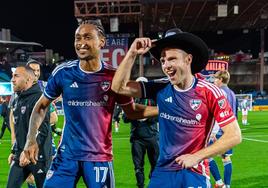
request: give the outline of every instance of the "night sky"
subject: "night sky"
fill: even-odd
[[[0,7],[0,28],[6,28],[11,29],[11,33],[21,39],[28,42],[36,42],[40,43],[46,48],[51,49],[68,59],[76,58],[75,52],[73,47],[74,33],[77,26],[77,22],[74,16],[74,0],[1,0]],[[205,40],[209,47],[214,49],[217,51],[222,51],[230,54],[242,50],[245,52],[251,51],[255,57],[258,56],[260,48],[260,42],[259,31],[252,31],[248,34],[244,35],[241,31],[229,31],[231,32],[226,32],[222,35],[218,35],[214,33],[198,33],[199,36]],[[120,29],[126,30],[129,26],[119,29],[123,32],[127,33],[128,31],[124,31]],[[133,31],[133,25],[130,31]],[[267,32],[266,35],[268,39]]]
[[[37,42],[42,44],[44,48],[53,49],[54,52],[57,52],[67,58],[71,59],[76,57],[75,52],[73,47],[74,33],[77,26],[76,20],[74,16],[74,0],[34,0],[1,0],[0,7],[0,28],[6,28],[11,29],[11,34],[16,36],[24,41],[31,42]]]

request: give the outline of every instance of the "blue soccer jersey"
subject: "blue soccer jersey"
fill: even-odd
[[[111,131],[112,115],[115,102],[121,105],[127,105],[134,101],[130,98],[115,94],[111,89],[112,80],[115,70],[109,65],[103,62],[101,62],[100,70],[93,72],[86,72],[81,69],[79,61],[75,60],[67,63],[64,63],[56,67],[48,81],[44,94],[48,99],[53,100],[62,95],[65,118],[65,123],[61,141],[58,151],[65,157],[73,160],[90,161],[112,161],[112,148]]]
[[[156,167],[164,171],[169,171],[180,170],[182,167],[175,162],[175,158],[184,154],[191,154],[196,152],[207,146],[210,133],[215,120],[216,120],[221,128],[235,120],[232,110],[227,101],[222,91],[216,86],[205,81],[194,78],[192,86],[186,90],[175,89],[167,80],[157,80],[146,83],[142,82],[143,94],[143,98],[156,98],[159,111],[159,121],[160,155]],[[207,176],[209,175],[208,161],[204,160],[195,167],[190,169],[192,171]]]
[[[226,93],[226,97],[229,103],[230,104],[235,116],[237,117],[237,109],[238,111],[237,107],[238,109],[235,93],[227,86],[221,86],[220,88]]]

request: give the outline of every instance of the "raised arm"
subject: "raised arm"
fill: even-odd
[[[36,141],[36,137],[38,133],[38,130],[44,119],[49,105],[52,102],[48,99],[43,95],[42,95],[35,105],[30,118],[29,125],[29,129],[27,137],[27,140],[24,149],[25,157],[35,164],[38,158],[38,152],[39,150],[38,145]]]
[[[141,90],[140,85],[139,83],[134,81],[130,81],[130,76],[133,65],[137,56],[138,55],[142,55],[149,51],[149,50],[152,46],[152,42],[151,39],[147,38],[138,38],[136,39],[135,39],[127,53],[123,60],[120,64],[117,70],[113,79],[112,86],[112,90],[117,93],[128,96],[139,98],[141,97]]]

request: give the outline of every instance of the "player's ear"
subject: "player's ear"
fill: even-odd
[[[186,58],[186,62],[189,63],[193,62],[192,61],[192,57],[193,58],[192,54],[187,54]]]
[[[100,47],[103,48],[105,46],[106,40],[104,37],[101,37],[100,40]]]

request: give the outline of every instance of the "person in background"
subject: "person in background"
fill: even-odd
[[[35,76],[34,79],[33,84],[38,84],[42,92],[44,89],[45,85],[43,81],[41,79],[40,81],[41,71],[41,63],[34,59],[29,59],[26,65],[30,67],[33,71]],[[28,188],[33,188],[35,187],[35,183],[33,175],[31,175],[26,179],[27,185],[28,183]],[[53,157],[56,153],[56,145],[55,145],[53,137],[52,138],[52,155]],[[50,113],[49,114],[50,121],[55,119],[55,115],[53,111],[51,110],[50,112],[52,111],[52,114]],[[54,109],[53,108],[52,105],[51,104],[50,109]],[[54,124],[53,124],[54,126],[56,125]],[[53,127],[52,130],[53,132]]]
[[[120,106],[118,105],[116,105],[114,111],[113,115],[114,125],[115,131],[116,133],[119,132],[120,122],[121,117],[120,119],[120,117],[122,110]]]
[[[209,159],[210,170],[212,175],[215,180],[216,184],[215,183],[215,188],[230,188],[231,183],[232,169],[232,164],[231,155],[233,154],[233,150],[231,149],[222,154],[221,156],[224,167],[224,182],[223,182],[217,165],[215,160],[212,158]],[[237,114],[238,108],[237,101],[235,95],[235,94],[228,86],[228,84],[230,80],[230,76],[229,71],[225,70],[223,71],[219,71],[215,73],[214,78],[214,84],[220,88],[224,93],[229,103],[236,118],[237,118]],[[223,131],[216,121],[210,137],[210,144],[214,143],[217,140],[223,135]],[[223,112],[222,116],[228,115],[224,113]]]
[[[248,117],[246,116],[248,116],[249,104],[248,106],[249,102],[249,97],[247,96],[245,96],[241,103],[240,102],[240,106],[242,111],[242,125],[249,125],[248,121]]]
[[[44,88],[43,84],[43,81],[39,80],[39,79],[41,75],[41,62],[40,64],[37,60],[33,59],[28,59],[27,63],[26,65],[32,69],[34,74],[34,77],[33,84],[38,84],[41,90],[42,92]],[[31,173],[28,178],[26,180],[28,187],[29,188],[34,188],[36,187],[35,184],[34,176]],[[53,145],[54,142],[52,142],[53,147],[55,147],[55,144]]]
[[[11,133],[9,122],[9,110],[7,98],[6,96],[0,96],[0,102],[2,106],[1,116],[3,117],[2,128],[1,127],[0,140],[1,140],[3,136],[6,129],[7,128]]]
[[[10,110],[9,119],[11,131],[11,141],[12,145],[14,144],[16,139],[15,137],[14,122],[13,111],[16,99],[18,96],[16,92],[14,92],[11,97],[11,99],[9,105]],[[36,188],[35,184],[34,177],[31,173],[26,180],[26,181],[28,188]],[[38,72],[39,71],[34,71],[31,66],[30,68],[33,70],[34,75],[33,82],[34,85],[36,82],[37,77],[36,72]],[[36,63],[38,63],[38,67],[34,66],[34,68],[40,71],[40,69],[39,64],[37,61]],[[35,60],[31,59],[30,62],[34,64],[35,64],[35,62]],[[40,72],[39,73],[38,79],[40,75]],[[28,64],[27,66],[29,67]]]
[[[144,188],[145,184],[144,183],[145,179],[144,170],[145,157],[146,153],[151,167],[149,177],[150,178],[153,171],[155,167],[159,154],[159,143],[158,126],[158,122],[157,117],[151,118],[147,118],[139,120],[132,120],[128,119],[124,114],[123,116],[123,120],[126,124],[130,122],[131,126],[130,138],[131,148],[132,159],[133,161],[136,179],[136,184],[138,188]],[[150,99],[135,99],[135,102],[141,104],[150,106],[154,106],[156,105],[154,101]],[[148,82],[148,79],[144,77],[140,77],[135,80],[138,81]]]
[[[57,128],[58,116],[57,112],[57,108],[55,104],[56,101],[54,101],[56,100],[52,101],[49,109],[50,115],[50,123],[52,131],[54,134],[54,136],[61,136],[62,132],[63,131],[59,128]]]
[[[38,130],[38,134],[36,136],[40,150],[37,155],[37,162],[35,165],[31,163],[25,157],[23,150],[26,140],[29,124],[30,117],[32,113],[33,108],[40,97],[42,93],[38,85],[33,83],[34,79],[34,74],[31,68],[27,66],[18,66],[12,76],[13,91],[19,95],[15,98],[13,112],[14,122],[15,142],[12,149],[11,153],[8,159],[9,160],[10,168],[7,184],[7,188],[17,188],[21,187],[23,183],[30,174],[33,174],[37,188],[43,187],[44,179],[45,181],[46,174],[51,162],[51,130],[49,124],[49,118],[48,114],[45,114],[45,119],[40,122],[44,125]]]
[[[34,59],[29,59],[26,65],[30,67],[33,71],[35,76],[34,83],[34,84],[38,84],[41,90],[44,91],[45,86],[46,84],[44,81],[40,80],[41,72],[41,63]],[[61,136],[61,129],[56,127],[56,126],[58,119],[58,118],[55,105],[53,101],[50,105],[49,110],[49,114],[51,130],[57,135]],[[53,136],[52,138],[52,158],[54,158],[56,154],[57,148]],[[34,180],[32,175],[31,177],[26,180],[28,184],[33,185],[34,185]]]
[[[34,59],[30,59],[28,60],[26,65],[30,67],[33,71],[35,76],[34,82],[35,83],[33,84],[38,83],[41,89],[43,91],[44,86],[43,85],[40,80],[40,83],[37,82],[39,82],[39,79],[41,75],[41,63]]]
[[[150,98],[156,100],[158,109],[159,131],[159,139],[160,151],[158,161],[150,179],[149,188],[160,188],[210,187],[208,158],[220,154],[233,147],[241,142],[241,132],[235,116],[223,93],[218,87],[203,80],[198,79],[193,75],[204,69],[208,61],[208,50],[207,46],[202,39],[190,33],[184,32],[177,28],[167,30],[164,37],[156,41],[149,38],[137,38],[135,39],[117,70],[112,83],[112,90],[117,93],[138,98]],[[163,71],[167,78],[153,80],[148,82],[138,82],[130,80],[131,71],[137,56],[147,53],[150,50],[151,55],[160,61]],[[210,146],[207,146],[211,129],[214,124],[214,120],[217,121],[224,133],[222,137]]]

